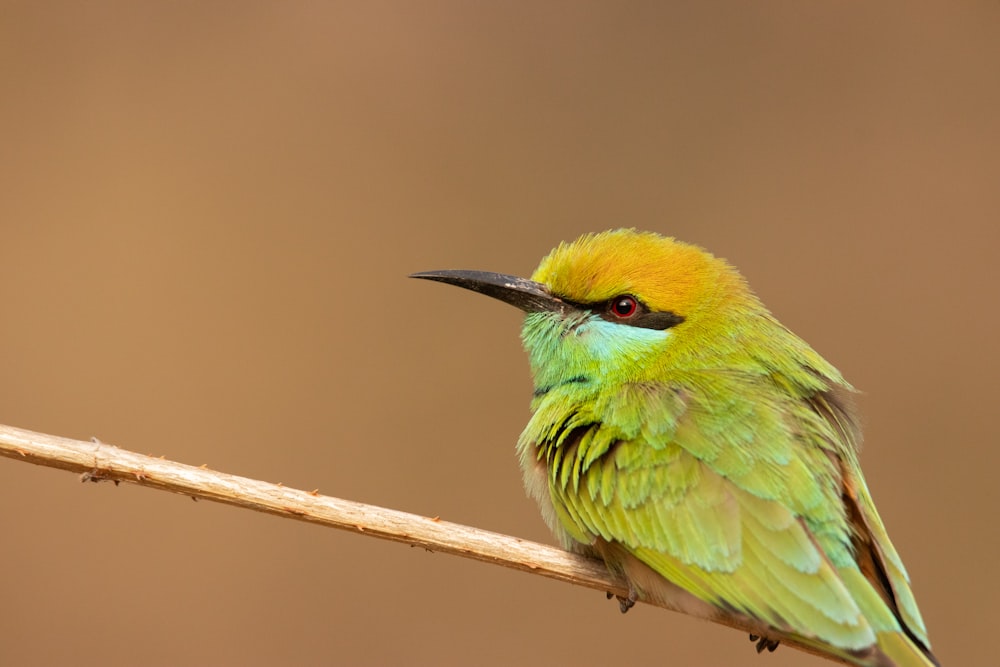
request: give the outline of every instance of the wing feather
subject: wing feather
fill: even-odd
[[[711,416],[693,408],[664,416],[664,424],[628,429],[606,421],[589,425],[574,436],[575,444],[566,440],[556,455],[574,458],[558,462],[559,474],[550,477],[550,492],[559,515],[573,524],[567,530],[618,544],[660,574],[705,602],[738,610],[784,630],[853,650],[873,645],[876,635],[810,528],[845,518],[826,509],[841,506],[834,467],[820,449],[811,457],[792,429],[772,414],[754,416],[768,425],[735,452],[706,443],[712,432],[701,424]],[[656,392],[646,385],[641,391],[646,410]],[[675,406],[677,392],[663,386]],[[777,448],[768,448],[775,439],[783,439]],[[837,535],[836,529],[816,532]],[[655,432],[656,443],[647,439]]]

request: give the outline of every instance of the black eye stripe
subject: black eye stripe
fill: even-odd
[[[659,330],[666,330],[684,322],[686,318],[669,311],[657,311],[655,312],[647,312],[633,317],[627,321],[623,320],[618,320],[619,323],[644,328]]]
[[[605,301],[593,303],[587,303],[577,302],[561,297],[564,302],[579,309],[588,310],[608,321],[622,325],[657,330],[666,330],[684,322],[686,318],[671,311],[651,311],[639,298],[629,294],[622,294]],[[636,310],[631,316],[625,317],[615,314],[612,310],[616,301],[623,297],[630,297],[635,300]]]

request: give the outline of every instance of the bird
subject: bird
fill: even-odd
[[[516,445],[527,493],[537,502],[546,523],[566,550],[603,560],[609,571],[627,581],[629,596],[618,598],[623,613],[637,601],[658,603],[707,620],[736,619],[738,627],[749,628],[758,653],[784,640],[858,667],[938,666],[905,569],[877,511],[859,464],[861,435],[852,396],[855,391],[839,371],[772,315],[735,267],[698,246],[652,232],[616,228],[560,244],[544,258],[530,279],[484,271],[448,270],[415,273],[410,276],[464,287],[515,306],[525,313],[521,336],[533,378],[532,414]]]

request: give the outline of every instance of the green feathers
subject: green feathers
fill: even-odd
[[[533,415],[517,444],[528,493],[538,501],[547,522],[567,548],[597,556],[628,579],[637,599],[664,600],[709,618],[722,612],[742,617],[769,639],[790,638],[862,666],[936,665],[904,568],[875,510],[857,461],[859,435],[848,398],[851,388],[831,365],[771,316],[732,267],[700,249],[652,234],[619,229],[561,245],[546,257],[530,281],[497,274],[450,271],[417,275],[481,291],[527,311],[522,336],[534,379]]]

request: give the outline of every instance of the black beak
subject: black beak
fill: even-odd
[[[538,312],[562,312],[572,309],[571,305],[552,295],[544,285],[524,278],[491,272],[456,270],[443,270],[415,273],[409,277],[438,281],[475,291],[511,304],[527,313]]]

